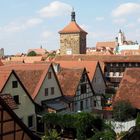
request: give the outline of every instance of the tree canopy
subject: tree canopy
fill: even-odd
[[[46,124],[49,130],[51,129],[55,129],[57,125],[58,126],[59,126],[64,130],[68,128],[75,130],[76,130],[76,138],[79,140],[84,140],[90,138],[98,132],[105,132],[106,128],[109,130],[106,126],[104,122],[101,118],[93,116],[92,114],[88,113],[80,112],[82,113],[70,114],[59,114],[51,113],[46,114],[43,118],[43,120]]]
[[[135,115],[136,111],[128,101],[119,101],[117,102],[116,102],[113,108],[113,114],[114,120],[119,121],[126,121],[132,119]]]
[[[36,56],[37,55],[35,51],[30,51],[27,56]]]

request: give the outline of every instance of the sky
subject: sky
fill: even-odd
[[[120,28],[124,32],[127,40],[131,40],[140,42],[140,0],[94,0],[33,0],[0,0],[0,48],[4,48],[6,55],[20,53],[25,53],[31,48],[40,48],[40,46],[49,50],[55,50],[60,48],[59,39],[59,34],[58,32],[62,29],[70,22],[71,18],[71,12],[73,7],[76,13],[76,22],[88,33],[87,38],[87,47],[95,47],[97,41],[113,41],[118,34]]]

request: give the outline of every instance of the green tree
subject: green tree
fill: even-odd
[[[126,121],[133,118],[135,115],[136,111],[131,105],[128,101],[119,101],[117,102],[116,102],[113,108],[113,116],[116,121]]]
[[[89,113],[81,112],[82,113],[70,114],[63,114],[49,113],[44,116],[43,119],[44,122],[48,128],[48,130],[56,129],[56,126],[58,126],[62,129],[64,130],[67,129],[72,129],[73,131],[73,135],[75,138],[75,133],[74,133],[76,130],[76,138],[79,140],[84,140],[92,137],[96,132],[103,131],[104,129],[105,124],[103,120],[101,118],[93,116],[93,115]]]
[[[136,121],[136,126],[140,127],[140,113],[138,111]]]
[[[103,130],[101,131],[97,131],[94,135],[90,140],[102,140],[100,139],[105,140],[116,140],[116,134],[114,130],[113,130],[111,125],[108,124],[104,124]]]
[[[29,52],[27,56],[36,56],[37,55],[35,51],[30,51],[32,52]]]
[[[51,130],[45,134],[46,135],[42,137],[42,140],[60,140],[61,138],[60,139],[60,134],[58,134],[58,132],[54,129]]]

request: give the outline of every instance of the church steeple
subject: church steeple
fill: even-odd
[[[71,14],[71,21],[76,21],[75,18],[75,12],[73,7]]]

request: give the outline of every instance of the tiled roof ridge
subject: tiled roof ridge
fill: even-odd
[[[70,23],[61,30],[60,29],[59,33],[72,33],[70,32],[74,33],[75,31],[75,33],[79,32],[83,32],[87,34],[87,32],[82,29],[76,22],[77,21],[71,21]]]

